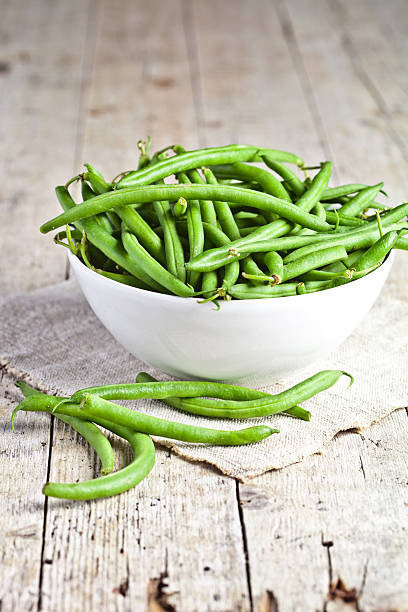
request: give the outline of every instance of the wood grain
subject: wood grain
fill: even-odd
[[[274,603],[276,610],[325,610],[329,612],[340,609],[379,610],[408,610],[408,568],[406,523],[408,515],[406,479],[402,478],[408,460],[405,439],[399,433],[407,428],[407,413],[403,408],[361,434],[355,433],[339,434],[323,455],[313,455],[298,465],[254,479],[249,485],[241,485],[241,500],[247,532],[255,610],[261,609],[268,596]],[[351,607],[347,608],[345,599],[352,598],[354,588],[356,601],[348,602]],[[343,595],[334,588],[342,583],[344,587]]]
[[[32,230],[56,210],[52,188],[89,160],[109,177],[137,163],[137,140],[151,134],[155,149],[175,141],[189,147],[236,142],[252,142],[300,152],[312,163],[328,157],[336,163],[334,180],[375,182],[384,178],[390,195],[397,200],[407,194],[406,131],[406,79],[403,62],[408,14],[404,2],[317,0],[234,0],[104,1],[2,3],[0,77],[5,93],[0,99],[4,168],[0,218],[2,231],[1,288],[26,290],[64,278],[65,258],[48,239]],[[240,485],[208,468],[159,450],[153,473],[139,487],[119,497],[85,504],[43,499],[40,488],[46,479],[72,481],[98,474],[98,461],[86,445],[66,426],[57,423],[52,429],[47,415],[18,415],[16,435],[12,435],[7,421],[17,398],[11,373],[3,372],[0,412],[0,509],[0,610],[101,610],[293,612],[355,610],[367,612],[408,611],[406,440],[407,414],[403,409],[363,433],[340,434],[323,455],[315,455],[299,464]],[[390,283],[406,283],[405,254],[400,254]],[[115,441],[118,466],[129,459],[127,447]]]
[[[56,2],[51,4],[45,0],[28,4],[20,0],[14,2],[2,2],[2,57],[3,67],[0,78],[2,84],[0,134],[1,155],[4,161],[0,168],[2,189],[0,212],[0,226],[2,230],[2,256],[0,260],[0,291],[25,290],[47,285],[63,279],[65,271],[65,254],[56,249],[51,239],[40,234],[38,228],[56,209],[54,186],[71,176],[73,172],[83,73],[83,58],[87,51],[86,40],[88,16],[88,2]]]

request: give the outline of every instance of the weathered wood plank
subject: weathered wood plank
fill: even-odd
[[[0,78],[2,85],[0,130],[1,154],[4,162],[1,166],[0,179],[3,186],[0,210],[0,226],[2,230],[2,257],[0,261],[0,290],[24,290],[47,285],[63,278],[65,267],[65,253],[56,249],[51,239],[41,235],[38,229],[41,223],[55,211],[56,205],[53,187],[72,174],[75,149],[87,16],[88,2],[49,2],[41,0],[35,3],[17,2],[2,2],[2,67]]]
[[[404,527],[408,511],[406,506],[407,486],[404,476],[408,457],[405,441],[401,433],[407,426],[407,413],[402,409],[360,435],[353,433],[340,434],[322,456],[316,455],[308,458],[299,465],[259,477],[247,485],[241,485],[241,500],[247,532],[254,610],[326,610],[351,609],[357,609],[355,601],[350,608],[345,607],[339,589],[333,601],[335,587],[341,578],[348,592],[355,588],[360,610],[405,610],[408,606],[408,536]],[[265,602],[275,602],[268,609]]]
[[[50,3],[41,1],[29,6],[24,2],[2,3],[1,37],[3,45],[0,79],[2,84],[0,131],[3,162],[1,171],[3,188],[0,210],[0,225],[2,229],[2,255],[0,263],[0,291],[24,290],[62,280],[65,274],[65,254],[55,252],[55,246],[38,233],[39,224],[55,207],[52,186],[72,172],[81,83],[81,69],[87,17],[87,3]],[[41,487],[46,478],[49,454],[50,420],[40,415],[33,426],[32,415],[18,415],[16,436],[11,433],[9,422],[11,410],[19,395],[13,385],[13,378],[2,370],[0,421],[1,486],[0,557],[0,606],[2,610],[35,610],[38,605],[38,588],[41,581],[41,558],[43,542],[44,502]]]
[[[408,597],[405,566],[408,561],[406,554],[407,538],[402,525],[405,508],[401,498],[408,493],[402,484],[406,453],[395,440],[406,425],[406,414],[401,411],[368,431],[367,436],[376,435],[390,452],[390,465],[385,466],[377,451],[358,436],[345,435],[338,438],[323,457],[313,456],[301,464],[280,472],[271,473],[240,489],[248,542],[254,610],[357,609],[356,601],[344,602],[354,594],[337,589],[335,601],[329,598],[340,577],[349,590],[354,588],[361,601],[361,610],[406,609]],[[364,155],[365,141],[371,145],[370,165],[364,167],[358,180],[374,181],[363,173],[378,168],[395,198],[402,193],[401,177],[406,167],[400,148],[388,135],[386,116],[381,118],[380,125],[366,124],[369,136],[364,140],[361,118],[376,114],[376,101],[358,77],[349,57],[342,46],[342,30],[332,22],[333,14],[326,3],[319,3],[317,19],[310,3],[288,2],[289,13],[284,3],[278,3],[278,12],[288,43],[294,57],[298,55],[305,72],[304,80],[311,83],[318,117],[325,118],[323,122],[340,180],[357,180],[356,168],[360,172],[359,155]],[[388,482],[389,493],[384,501],[384,493],[378,489],[379,477]],[[400,257],[400,267],[394,271],[392,282],[400,282],[403,271]],[[349,138],[352,133],[359,146],[350,154]],[[372,481],[368,484],[364,465],[371,465]],[[391,148],[399,167],[395,168],[387,156]],[[389,559],[393,554],[395,561],[388,573]],[[373,148],[373,141],[379,142],[378,151]],[[315,130],[320,131],[321,127],[317,121]],[[396,576],[394,589],[391,574]]]
[[[192,2],[190,29],[195,32],[199,65],[196,69],[200,77],[201,107],[203,116],[199,118],[205,131],[207,144],[223,144],[231,142],[250,143],[296,151],[312,162],[320,161],[324,152],[322,136],[315,131],[313,111],[308,99],[304,79],[282,37],[282,27],[272,3],[267,0],[258,0],[254,3],[238,0],[220,3],[214,0]]]
[[[146,480],[130,492],[105,500],[73,503],[55,500],[49,501],[44,557],[42,603],[44,610],[56,610],[62,601],[65,609],[79,611],[84,609],[147,610],[153,611],[166,609],[165,604],[176,610],[249,610],[241,529],[233,481],[197,464],[189,464],[167,451],[158,450],[156,466]],[[70,436],[58,427],[54,444],[51,477],[71,481],[92,476],[93,457],[82,448],[74,445]]]
[[[328,609],[356,609],[356,602],[326,601],[330,585],[340,576],[348,588],[362,590],[360,610],[408,608],[403,527],[406,516],[403,478],[406,452],[398,435],[407,426],[402,411],[362,435],[341,435],[322,458],[317,456],[281,472],[272,473],[238,489],[243,511],[237,511],[235,483],[211,471],[160,451],[155,470],[143,485],[121,497],[96,503],[73,504],[51,500],[46,517],[42,568],[40,572],[43,503],[40,488],[46,478],[48,420],[37,415],[19,416],[18,427],[28,431],[24,438],[11,437],[19,463],[3,463],[2,503],[16,528],[4,525],[0,595],[4,609],[37,609],[39,593],[43,609],[146,608],[156,612],[170,606],[177,610],[250,610],[244,551],[249,551],[249,576],[255,610]],[[35,182],[36,209],[45,205],[37,196],[65,177],[83,161],[92,161],[109,176],[137,162],[136,140],[151,133],[156,148],[175,140],[192,147],[201,144],[253,141],[300,152],[312,162],[328,155],[338,163],[340,179],[373,181],[384,177],[396,198],[405,191],[401,151],[387,132],[389,119],[379,114],[375,100],[360,79],[344,47],[344,30],[366,4],[355,3],[338,29],[334,3],[288,2],[289,14],[283,4],[257,0],[256,8],[242,0],[223,2],[116,3],[111,0],[100,13],[101,3],[93,2],[87,33],[88,47],[82,68],[82,100],[78,101],[79,82],[77,73],[61,81],[55,52],[71,31],[70,62],[83,57],[84,11],[75,4],[55,6],[45,21],[53,24],[46,35],[30,32],[27,41],[38,66],[47,50],[45,82],[35,102],[35,119],[24,119],[30,138],[13,127],[12,140],[31,151],[25,158],[40,172],[32,144],[38,145],[39,157],[50,170]],[[93,454],[67,428],[56,426],[50,478],[66,480],[91,476],[97,467]],[[46,263],[37,275],[7,247],[5,287],[29,287],[54,281],[62,273],[52,244],[40,235],[34,257]],[[10,232],[22,231],[26,245],[33,226],[55,210],[52,193],[38,218],[7,213],[5,228]],[[31,71],[23,67],[4,75],[24,96]],[[56,117],[61,118],[61,147],[46,149],[38,127],[46,125],[48,136],[56,134]],[[21,16],[22,7],[8,9],[7,32],[32,18],[32,10]],[[391,9],[386,16],[390,29],[401,31],[404,9],[397,0],[386,7],[399,7],[398,24]],[[6,109],[13,109],[15,127],[23,112],[9,91]],[[369,56],[358,47],[364,69],[375,78]],[[392,65],[391,79],[398,65],[382,39],[382,51]],[[398,113],[399,94],[395,85],[389,109]],[[86,110],[77,128],[74,107]],[[3,439],[9,447],[11,434],[6,423]],[[55,268],[43,283],[43,272]],[[355,45],[357,30],[349,33]],[[8,422],[9,402],[3,417]],[[97,45],[94,59],[92,49],[95,38]],[[18,272],[11,279],[12,264]]]
[[[383,179],[393,202],[398,201],[406,197],[408,185],[406,174],[406,159],[398,143],[390,137],[390,119],[387,113],[381,112],[377,99],[357,68],[353,54],[343,45],[348,36],[346,23],[340,21],[331,3],[325,0],[297,2],[296,0],[282,0],[278,5],[286,23],[293,33],[293,39],[303,59],[303,63],[323,123],[339,178],[345,181],[373,183]],[[369,79],[375,83],[375,75]],[[397,81],[399,75],[394,73]]]
[[[187,463],[165,451],[158,451],[157,465],[147,480],[134,490],[122,496],[93,503],[73,504],[49,500],[44,548],[41,598],[43,609],[54,610],[62,600],[64,607],[75,610],[100,608],[122,610],[147,609],[154,611],[173,608],[179,610],[249,610],[245,562],[235,483],[199,465]],[[195,113],[185,39],[182,28],[182,7],[179,1],[143,3],[126,2],[119,5],[113,1],[106,2],[99,22],[98,41],[90,80],[86,87],[85,105],[86,113],[80,138],[83,142],[82,159],[91,161],[109,176],[137,163],[137,139],[151,134],[155,149],[175,141],[192,147],[198,145]],[[57,426],[51,464],[51,479],[68,481],[91,476],[93,472],[93,456],[84,453],[83,445],[73,446],[71,436],[65,437],[65,428]]]
[[[16,419],[16,434],[11,433],[10,416],[20,394],[14,386],[14,377],[6,373],[5,369],[0,369],[0,518],[0,609],[8,612],[14,610],[37,610],[38,589],[41,573],[41,566],[40,562],[43,537],[44,500],[41,490],[42,484],[46,481],[49,450],[49,420],[41,415],[34,419],[29,415],[21,413]]]
[[[125,169],[136,167],[139,155],[137,140],[152,136],[153,150],[178,142],[187,147],[194,147],[198,145],[195,113],[188,61],[182,26],[182,15],[181,2],[177,0],[163,3],[156,0],[148,3],[128,1],[119,3],[111,1],[105,3],[98,39],[92,77],[88,85],[85,107],[84,132],[82,136],[83,145],[80,162],[89,160],[110,177]]]

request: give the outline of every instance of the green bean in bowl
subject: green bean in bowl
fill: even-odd
[[[85,296],[103,323],[130,352],[171,374],[214,379],[234,379],[263,372],[288,372],[333,349],[349,335],[376,300],[391,266],[393,249],[408,250],[408,204],[393,205],[378,201],[385,196],[382,182],[329,185],[333,165],[328,160],[317,166],[313,178],[303,159],[294,153],[250,145],[232,145],[187,151],[177,144],[150,154],[150,141],[139,143],[140,157],[137,169],[120,173],[110,181],[91,165],[55,190],[63,212],[40,227],[43,234],[58,229],[55,242],[68,248],[69,259]],[[74,182],[81,182],[82,202],[76,204],[69,190]],[[332,326],[334,320],[336,329],[323,339],[321,325]],[[202,359],[191,358],[199,345]],[[236,350],[240,356],[241,368],[237,367]]]

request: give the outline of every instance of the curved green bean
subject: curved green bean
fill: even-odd
[[[223,418],[218,412],[218,400],[214,400],[201,398],[198,407],[196,398],[193,405],[189,404],[189,401],[184,398],[173,398],[164,398],[162,401],[171,406],[182,411],[194,414],[203,415],[202,411],[203,407],[208,409],[208,413],[203,416],[207,416],[217,418]],[[295,406],[284,411],[284,414],[307,421],[309,421],[311,417],[310,412],[299,406]],[[159,382],[149,374],[145,372],[140,372],[136,378],[136,382],[138,383]],[[263,392],[252,390],[251,399],[259,399],[269,397],[275,397]],[[230,418],[242,418],[234,411]],[[214,411],[210,412],[213,407]]]
[[[119,190],[100,195],[74,207],[42,225],[39,231],[46,233],[64,225],[73,223],[82,220],[99,213],[125,205],[134,205],[161,200],[177,201],[181,196],[187,200],[196,199],[208,199],[240,203],[246,206],[272,213],[276,213],[285,219],[317,231],[327,231],[332,228],[329,224],[316,218],[316,216],[305,211],[290,202],[286,202],[266,193],[262,193],[224,185],[151,185]]]
[[[74,223],[74,224],[81,232],[85,231],[87,239],[102,252],[106,256],[138,279],[142,289],[153,290],[163,292],[163,287],[158,284],[139,267],[128,255],[119,241],[101,227],[95,219],[88,218]],[[56,191],[58,199],[63,209],[68,212],[73,209],[77,208],[67,189],[62,186],[57,186]]]
[[[292,262],[284,265],[282,277],[283,282],[297,277],[309,271],[329,264],[347,257],[347,252],[343,246],[330,246],[330,247],[311,253]]]
[[[240,162],[235,162],[237,163],[212,166],[211,169],[217,178],[235,178],[246,181],[256,181],[264,188],[265,192],[270,194],[280,199],[288,202],[292,201],[288,193],[280,181],[270,173],[263,169]]]
[[[194,294],[194,290],[168,271],[147,252],[139,243],[136,237],[128,231],[122,231],[122,241],[125,249],[131,257],[143,271],[171,292],[181,297],[192,297]]]
[[[340,370],[323,370],[288,389],[272,396],[243,401],[225,400],[216,400],[217,407],[211,408],[200,399],[185,399],[184,406],[189,409],[201,409],[200,414],[207,416],[214,416],[217,414],[217,418],[245,418],[266,417],[289,409],[301,402],[305,401],[336,384],[342,375],[348,376],[352,384],[354,378],[349,374]]]
[[[74,416],[69,415],[55,414],[59,419],[69,425],[85,439],[96,452],[101,462],[101,473],[104,475],[111,473],[114,466],[114,461],[113,450],[109,440],[99,429],[94,423],[80,419]],[[15,384],[21,391],[25,398],[31,397],[48,396],[34,388],[25,381],[16,381]]]
[[[104,418],[137,431],[141,431],[152,435],[196,443],[207,443],[219,445],[243,445],[260,441],[279,431],[264,425],[255,426],[239,430],[227,431],[211,429],[168,421],[137,412],[104,399],[98,395],[86,394],[81,404],[81,408],[88,418]]]
[[[241,400],[253,399],[254,390],[240,386],[213,382],[201,381],[161,381],[148,384],[122,383],[90,387],[79,390],[74,393],[70,399],[73,402],[81,402],[86,394],[97,395],[108,400],[163,399],[171,397],[191,397],[206,396],[214,398]]]
[[[267,154],[278,161],[283,161],[296,164],[300,166],[304,164],[303,160],[297,156],[286,152],[270,149],[262,149],[254,146],[238,145],[230,145],[223,147],[202,149],[185,152],[160,162],[151,167],[132,172],[127,175],[117,183],[116,188],[119,189],[136,185],[146,184],[150,184],[174,174],[175,174],[200,167],[242,161],[262,161],[261,155]]]
[[[311,245],[319,242],[319,235],[313,235],[311,236],[287,236],[276,238],[271,238],[270,240],[254,241],[243,243],[243,241],[236,241],[228,243],[227,245],[208,250],[203,253],[186,264],[186,269],[204,272],[214,270],[235,260],[236,261],[243,259],[252,253],[275,251],[298,248],[307,245]]]
[[[358,215],[362,213],[370,204],[375,198],[382,188],[384,183],[382,182],[376,185],[362,189],[360,192],[347,203],[342,206],[341,211],[342,215],[347,215],[353,217]]]

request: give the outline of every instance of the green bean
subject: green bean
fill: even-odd
[[[105,399],[112,400],[161,399],[165,399],[171,397],[191,397],[206,396],[215,398],[241,400],[253,399],[254,390],[243,387],[229,384],[201,381],[162,381],[149,384],[144,384],[126,383],[89,387],[76,391],[70,399],[73,402],[80,402],[84,398],[85,394],[90,394],[97,395]]]
[[[88,171],[83,176],[84,180],[89,181],[91,185],[94,192],[99,195],[107,192],[111,190],[111,185],[105,180],[102,174],[89,164],[84,164]]]
[[[338,218],[340,225],[351,226],[362,226],[366,225],[366,221],[357,217],[349,217],[337,211]],[[329,223],[334,224],[336,223],[336,214],[331,211],[326,211],[326,219]]]
[[[358,215],[362,213],[369,205],[375,198],[383,186],[382,182],[371,187],[367,187],[363,189],[354,197],[346,204],[342,205],[341,211],[342,215],[347,215],[353,217]]]
[[[266,275],[261,271],[261,274],[256,274],[246,273],[244,270],[242,273],[242,277],[246,279],[258,282],[264,283],[266,282],[272,285],[278,284],[279,280],[275,277]]]
[[[317,269],[313,270],[301,275],[302,284],[305,281],[317,281],[321,280],[325,281],[332,280],[338,277],[343,274],[346,269],[343,265],[343,270],[339,272],[331,272],[324,270]]]
[[[187,205],[188,207],[186,200],[182,197],[179,198],[179,199],[173,207],[172,211],[174,216],[177,218],[184,217],[187,211]]]
[[[214,204],[211,200],[200,200],[200,204],[202,219],[205,222],[217,225],[217,217],[215,209]],[[188,175],[192,182],[198,184],[205,185],[206,181],[202,177],[198,171],[198,170],[189,170]]]
[[[234,214],[234,215],[238,228],[245,227],[249,224],[253,225],[258,227],[266,225],[266,220],[264,216],[256,213],[242,211],[239,212]]]
[[[387,226],[393,223],[395,223],[402,219],[408,215],[408,203],[404,203],[400,205],[386,211],[380,214],[381,221],[383,226]],[[376,224],[377,220],[375,216],[373,223]]]
[[[97,194],[84,179],[81,182],[81,192],[83,200],[86,201],[96,196]],[[96,215],[95,218],[105,231],[112,234],[113,230],[112,226],[106,214],[102,214],[100,215]]]
[[[242,257],[238,258],[240,261],[240,269],[242,270],[242,274],[246,274],[250,280],[251,284],[257,284],[262,281],[258,278],[264,275],[263,271],[259,267],[252,257],[249,255]]]
[[[408,228],[398,231],[390,231],[381,237],[364,253],[360,257],[354,264],[353,267],[357,273],[366,269],[370,269],[371,267],[380,265],[384,259],[395,245],[398,239],[404,234],[408,233]]]
[[[284,265],[282,279],[284,282],[299,276],[309,271],[342,259],[348,256],[344,246],[332,246],[327,248],[310,254],[298,259],[293,262]]]
[[[217,178],[237,178],[243,180],[255,180],[263,187],[266,192],[284,201],[291,202],[291,198],[286,190],[278,179],[270,173],[263,169],[252,166],[238,161],[237,163],[214,166],[211,169]]]
[[[126,226],[140,241],[144,248],[146,248],[153,257],[163,264],[165,260],[164,248],[161,240],[157,234],[152,230],[150,226],[136,210],[129,206],[124,206],[116,209],[118,215],[125,224]]]
[[[259,229],[259,226],[251,226],[247,227],[245,226],[241,227],[239,224],[240,233],[242,237],[244,237],[248,236],[254,232],[258,229]]]
[[[287,283],[276,285],[249,285],[245,283],[239,283],[229,288],[229,293],[232,297],[240,300],[283,297],[296,295],[296,289],[297,283]]]
[[[122,240],[124,248],[131,257],[144,272],[174,294],[183,297],[190,297],[194,295],[194,290],[186,285],[178,278],[169,272],[146,251],[140,244],[134,235],[125,230],[122,233]]]
[[[314,207],[319,201],[326,188],[330,178],[332,165],[331,162],[324,162],[321,166],[320,171],[316,174],[311,183],[309,188],[302,195],[297,202],[298,207],[308,212],[314,208]]]
[[[68,424],[84,438],[96,452],[101,462],[101,473],[105,475],[112,472],[114,465],[113,449],[109,441],[94,423],[80,419],[74,416],[58,414],[56,416],[62,421]],[[34,388],[25,381],[16,381],[15,384],[21,391],[25,398],[30,397],[47,397],[46,395]]]
[[[231,240],[239,239],[241,236],[232,212],[227,202],[219,201],[214,201],[214,206],[218,220],[223,231],[228,237]],[[217,179],[213,173],[209,168],[204,168],[203,171],[207,184],[217,185],[218,183]]]
[[[406,238],[399,238],[396,243],[395,246],[395,248],[404,250],[408,250],[408,239]]]
[[[297,296],[297,282],[287,283],[288,282],[276,285],[262,285],[250,286],[246,284],[236,284],[229,289],[229,294],[233,297],[240,300],[251,299],[257,299],[283,297],[293,296]],[[308,293],[314,292],[329,288],[330,281],[323,281],[312,281],[305,284]]]
[[[217,214],[218,219],[227,237],[231,240],[240,240],[241,236],[239,228],[228,203],[215,201],[214,204]],[[221,288],[221,292],[228,290],[229,286],[234,285],[239,275],[240,265],[234,262],[226,266],[223,284]],[[262,272],[253,260],[251,256],[247,255],[241,263],[242,269],[252,276]],[[203,171],[208,184],[217,184],[217,180],[213,173],[210,169],[207,168]],[[218,246],[222,246],[222,242],[219,242]],[[237,167],[236,163],[231,167]],[[238,163],[238,172],[240,166]],[[240,165],[245,166],[245,164]]]
[[[151,146],[151,139],[152,138],[148,137],[147,142],[139,140],[137,144],[140,154],[138,165],[138,170],[142,169],[151,163],[151,159],[149,155],[149,150]]]
[[[269,149],[259,149],[258,147],[242,145],[231,145],[226,147],[210,148],[186,152],[155,164],[155,166],[146,168],[142,170],[131,172],[116,185],[116,188],[121,188],[144,184],[150,184],[174,174],[199,167],[218,164],[231,163],[239,161],[262,161],[260,156],[267,154],[279,161],[285,161],[302,166],[304,162],[300,158],[290,153]]]
[[[299,177],[291,170],[284,164],[273,159],[268,155],[266,154],[262,156],[264,161],[266,165],[284,179],[284,182],[288,184],[295,195],[298,199],[305,191],[305,187]]]
[[[371,246],[379,238],[379,232],[378,227],[370,226],[360,230],[347,232],[338,234],[334,237],[331,235],[328,241],[328,236],[322,236],[315,242],[296,249],[284,257],[284,263],[287,264],[293,262],[302,257],[326,248],[329,246],[343,246],[347,252]],[[389,230],[396,230],[405,228],[405,223],[396,223],[386,228]],[[402,239],[400,238],[396,244],[396,247]]]
[[[273,251],[279,251],[288,249],[292,249],[306,245],[311,245],[319,242],[319,235],[314,236],[288,236],[243,244],[242,241],[235,241],[230,243],[225,246],[208,250],[186,264],[186,269],[204,272],[214,270],[233,261],[238,261],[245,258],[251,253]]]
[[[201,287],[204,298],[211,298],[217,290],[218,286],[218,279],[217,272],[213,271],[209,271],[211,272],[206,272],[202,274],[202,285]]]
[[[181,282],[185,282],[186,276],[184,254],[183,248],[169,202],[165,201],[155,201],[153,205],[163,231],[163,235],[167,268],[169,272],[178,278]]]
[[[308,293],[305,285],[304,282],[300,282],[297,284],[296,291],[297,295],[300,295]]]
[[[199,255],[203,251],[204,245],[204,232],[201,214],[200,202],[197,200],[189,200],[187,207],[187,225],[189,244],[189,254],[191,259]],[[196,289],[200,277],[200,273],[194,272],[188,272],[188,282]],[[180,183],[191,184],[191,181],[185,173],[179,173],[177,177]]]
[[[264,425],[255,426],[240,430],[230,431],[216,430],[168,421],[147,415],[110,402],[96,395],[86,394],[80,408],[88,418],[104,418],[137,431],[141,431],[152,435],[196,443],[207,443],[219,445],[243,445],[260,441],[279,431]]]
[[[217,289],[216,293],[221,297],[225,297],[230,286],[235,284],[238,278],[240,269],[238,261],[233,261],[225,266],[224,278],[221,287]],[[203,227],[207,238],[214,244],[218,246],[230,243],[229,237],[221,230],[211,224],[203,223]]]
[[[163,287],[157,283],[140,268],[128,255],[119,241],[103,229],[95,219],[89,218],[73,223],[81,232],[85,231],[88,240],[102,252],[107,257],[134,276],[140,282],[141,288],[163,292]],[[72,199],[67,189],[62,186],[57,186],[56,191],[58,199],[65,212],[77,207]]]
[[[193,400],[196,402],[194,405],[189,405],[187,400],[183,398],[164,398],[163,401],[167,404],[175,408],[189,413],[203,415],[202,409],[207,407],[208,411],[204,416],[219,418],[224,417],[218,413],[218,400],[200,399],[199,407],[197,405],[197,399]],[[299,406],[295,406],[284,411],[283,413],[302,420],[309,421],[311,417],[310,412]],[[159,382],[147,373],[141,371],[136,378],[136,382],[138,383]],[[251,399],[259,399],[269,397],[274,397],[266,393],[253,390],[251,395]],[[239,418],[239,412],[235,411],[231,413],[230,418]],[[212,407],[214,411],[210,411]]]
[[[114,473],[99,478],[86,481],[71,483],[57,483],[49,482],[45,484],[42,491],[44,495],[65,499],[86,500],[108,497],[127,491],[141,482],[153,468],[155,460],[155,450],[153,442],[149,436],[112,423],[108,425],[109,429],[129,442],[133,452],[134,458],[130,464]]]
[[[102,418],[97,418],[98,424],[118,435],[128,440],[134,453],[134,459],[128,466],[116,472],[92,480],[75,483],[47,483],[43,488],[43,493],[48,496],[80,500],[93,499],[115,495],[130,489],[146,477],[153,467],[155,459],[155,450],[152,440],[146,434],[138,433]],[[25,398],[13,412],[12,423],[18,410],[31,411],[42,411],[51,412],[59,418],[74,418],[78,420],[84,420],[84,414],[77,404],[61,403],[61,398],[39,395]],[[57,411],[53,412],[57,403],[61,405]]]
[[[320,217],[324,223],[326,216],[323,206],[319,206],[319,200],[327,185],[330,179],[332,163],[330,162],[323,162],[321,166],[320,170],[314,177],[307,189],[297,201],[299,208],[308,212],[312,210],[317,206],[319,213],[318,218]],[[302,226],[296,225],[290,234],[297,234]],[[311,232],[303,232],[307,234]]]
[[[264,263],[268,270],[270,275],[275,278],[276,283],[280,283],[283,275],[283,261],[281,256],[275,251],[271,251],[264,254]]]
[[[318,201],[313,208],[312,211],[318,218],[322,220],[326,220],[326,211],[322,204]],[[308,230],[309,234],[313,230]],[[337,221],[333,222],[336,223],[336,222]]]
[[[46,233],[59,227],[120,206],[132,204],[136,205],[150,201],[165,200],[176,200],[182,196],[187,200],[196,199],[208,199],[240,203],[246,206],[272,213],[276,213],[285,219],[317,231],[327,231],[332,228],[328,223],[321,221],[311,214],[303,210],[298,206],[274,197],[266,193],[261,193],[230,186],[212,185],[192,185],[151,185],[120,190],[100,195],[69,210],[42,225],[40,229],[42,233]]]
[[[124,274],[109,272],[102,269],[97,269],[96,267],[95,272],[96,272],[104,277],[119,283],[145,290],[149,290],[149,288],[135,277],[127,274]]]
[[[329,201],[334,200],[338,201],[338,198],[351,195],[361,191],[367,188],[369,186],[362,184],[346,184],[338,187],[326,188],[321,197],[321,201]]]

